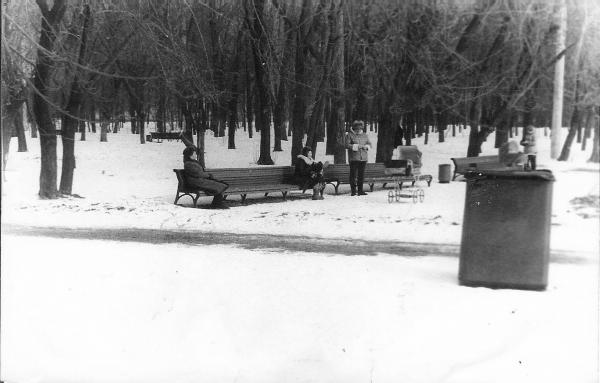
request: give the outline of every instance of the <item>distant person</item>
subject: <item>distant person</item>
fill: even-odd
[[[230,208],[225,204],[222,192],[223,193],[228,188],[228,184],[213,178],[211,174],[205,171],[204,167],[198,162],[195,147],[186,147],[183,152],[184,170],[184,178],[187,186],[201,190],[214,197],[211,206],[212,208],[221,209],[226,209]]]
[[[524,166],[526,161],[524,154],[520,152],[519,144],[514,140],[510,140],[501,145],[498,150],[499,156],[499,162],[509,167]]]
[[[395,135],[394,140],[394,147],[403,146],[404,130],[401,125],[402,124],[398,124]]]
[[[350,132],[348,132],[345,138],[345,146],[348,151],[348,155],[350,167],[350,175],[349,180],[351,188],[351,196],[368,194],[363,191],[364,173],[368,157],[368,150],[372,145],[367,135],[364,131],[364,122],[358,120],[353,122]]]
[[[537,147],[536,142],[535,129],[532,125],[528,125],[525,129],[523,138],[520,143],[524,148],[524,152],[527,156],[527,163],[526,168],[532,170],[536,170],[536,161]]]
[[[313,188],[313,193],[312,200],[323,200],[322,192],[325,187],[323,172],[324,167],[326,167],[328,163],[323,164],[322,162],[318,162],[313,159],[312,150],[310,147],[304,147],[301,152],[297,157],[295,168],[295,179],[297,184],[304,189]]]

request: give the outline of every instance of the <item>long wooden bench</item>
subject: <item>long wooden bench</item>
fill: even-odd
[[[429,187],[433,178],[431,175],[425,175],[417,174],[408,176],[402,175],[392,175],[386,174],[384,163],[367,163],[365,168],[364,183],[369,185],[372,192],[375,184],[380,184],[384,187],[389,183],[398,184],[401,189],[403,184],[409,182],[413,185],[416,181],[425,180]],[[336,195],[338,193],[338,189],[341,184],[348,184],[350,171],[349,164],[332,164],[325,168],[324,173],[325,183],[334,186]]]
[[[454,164],[454,169],[453,180],[460,174],[464,175],[466,173],[470,171],[493,170],[504,170],[508,171],[513,170],[523,170],[523,165],[513,165],[509,166],[499,162],[499,155],[491,155],[489,156],[468,157],[460,158],[451,158]],[[513,155],[522,157],[523,153],[516,153]],[[516,158],[509,162],[515,162]]]
[[[159,143],[164,139],[169,140],[177,140],[181,139],[181,133],[179,132],[151,132],[150,135],[150,140],[151,142],[155,140]]]
[[[270,193],[277,192],[281,192],[285,201],[285,199],[289,191],[294,190],[300,190],[299,186],[293,183],[292,179],[294,172],[294,168],[290,166],[271,166],[267,167],[245,168],[229,168],[207,169],[205,170],[212,174],[215,179],[230,184],[223,194],[225,197],[229,195],[240,195],[243,204],[248,194],[255,193],[264,193],[265,198]],[[178,182],[177,192],[174,204],[182,197],[186,195],[190,196],[193,200],[195,208],[196,207],[199,196],[208,195],[204,191],[188,187],[185,183],[183,169],[173,169],[177,176]]]

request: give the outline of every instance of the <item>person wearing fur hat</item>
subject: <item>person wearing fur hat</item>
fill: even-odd
[[[524,148],[524,152],[527,156],[527,165],[530,170],[536,170],[536,161],[537,147],[536,142],[535,129],[532,125],[528,125],[525,129],[523,138],[520,143]]]
[[[364,131],[364,122],[358,120],[353,122],[351,130],[347,134],[345,138],[345,146],[348,151],[348,156],[350,167],[350,176],[349,181],[351,188],[351,196],[368,194],[363,191],[364,173],[368,157],[368,150],[372,145],[367,135]]]
[[[206,172],[204,168],[197,159],[196,148],[188,146],[183,150],[184,174],[185,182],[189,187],[196,188],[214,196],[211,206],[212,208],[221,209],[228,209],[229,207],[224,203],[223,192],[227,189],[229,185],[221,181],[214,179],[210,173]]]
[[[313,159],[312,153],[312,149],[308,147],[304,147],[301,152],[301,154],[297,156],[295,167],[295,181],[303,189],[313,188],[313,193],[312,200],[319,200],[323,199],[322,192],[325,186],[323,175],[323,169],[325,165],[321,162],[318,162]]]

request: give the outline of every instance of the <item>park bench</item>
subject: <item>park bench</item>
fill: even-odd
[[[523,170],[523,165],[513,165],[509,166],[504,163],[499,163],[499,155],[491,155],[487,156],[470,157],[458,158],[451,158],[454,164],[454,168],[453,181],[459,174],[463,175],[470,171],[493,170],[507,171],[514,170]],[[515,153],[514,156],[523,156],[523,153]],[[516,162],[516,157],[515,160],[509,162]]]
[[[289,191],[301,189],[299,186],[293,183],[294,168],[290,166],[269,166],[269,167],[235,168],[206,169],[206,171],[212,174],[215,179],[229,184],[229,187],[223,192],[224,197],[231,195],[240,195],[243,204],[248,194],[255,193],[264,193],[265,198],[269,193],[278,192],[282,192],[284,201]],[[203,191],[188,187],[185,183],[183,169],[173,169],[177,176],[178,182],[177,193],[174,204],[183,196],[188,195],[193,199],[194,207],[196,207],[198,198],[203,195],[210,195]]]
[[[372,192],[375,184],[380,184],[384,187],[389,183],[397,184],[401,189],[404,182],[410,182],[412,186],[416,181],[425,180],[430,187],[432,179],[432,175],[422,175],[418,174],[408,175],[397,175],[386,174],[386,166],[382,163],[367,163],[365,168],[364,183],[369,185]],[[349,164],[332,164],[324,169],[324,178],[326,183],[334,186],[336,195],[338,193],[338,189],[341,184],[348,184],[350,171]]]
[[[153,142],[154,140],[159,143],[163,140],[165,139],[170,141],[171,140],[176,140],[181,139],[181,133],[179,132],[151,132],[149,136],[147,137],[147,141]]]

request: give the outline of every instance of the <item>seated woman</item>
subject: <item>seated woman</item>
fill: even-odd
[[[212,208],[223,209],[228,209],[228,206],[224,203],[223,192],[227,189],[229,185],[223,182],[214,179],[210,173],[206,172],[203,166],[197,161],[196,150],[194,147],[186,147],[183,152],[184,170],[184,176],[187,186],[201,190],[210,195],[214,196],[211,206]]]
[[[323,199],[322,192],[325,186],[323,175],[323,169],[328,163],[317,162],[312,157],[312,150],[308,147],[304,147],[300,155],[298,155],[295,167],[295,182],[304,189],[313,188],[313,193],[312,200],[319,200]]]

